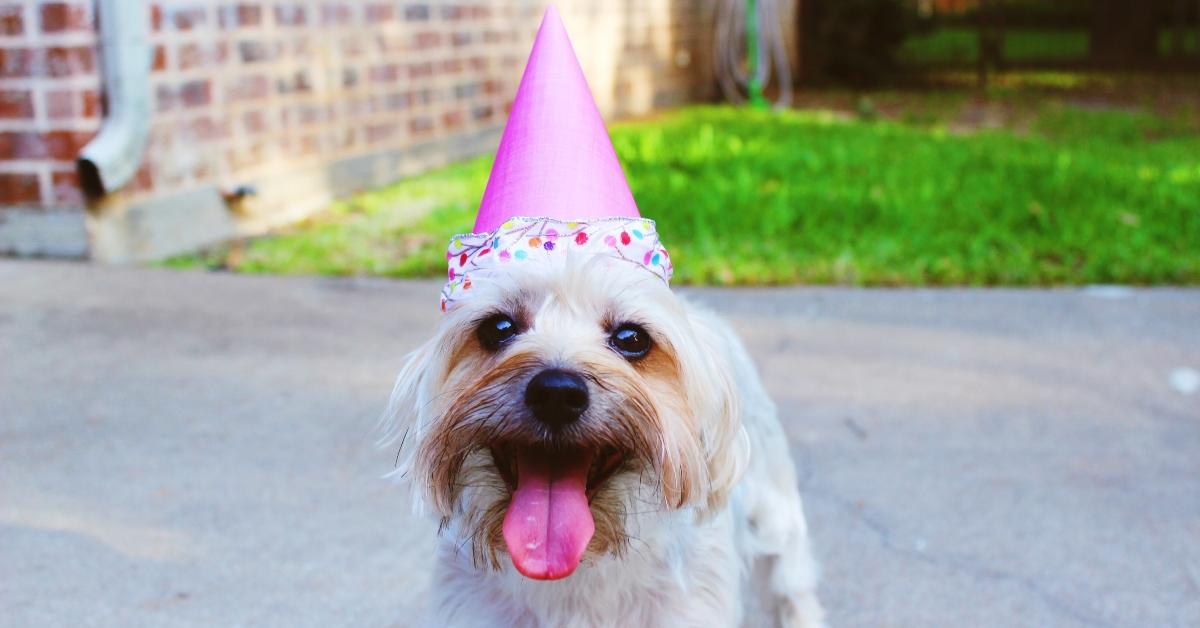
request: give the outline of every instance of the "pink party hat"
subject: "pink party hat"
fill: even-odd
[[[636,217],[640,215],[596,105],[557,10],[551,5],[546,10],[523,75],[495,160],[474,227],[475,233],[490,232],[512,217],[542,217],[563,220],[593,219],[607,217]]]
[[[641,217],[557,10],[552,6],[546,10],[512,108],[472,233],[453,236],[447,248],[447,281],[441,293],[441,310],[446,313],[478,291],[475,286],[532,264],[548,264],[571,256],[592,255],[611,258],[620,269],[639,268],[668,285],[674,267],[658,236],[654,221]],[[567,544],[581,552],[586,542]]]

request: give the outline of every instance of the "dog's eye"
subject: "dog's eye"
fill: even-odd
[[[517,335],[519,330],[515,321],[509,316],[502,314],[495,314],[482,321],[477,330],[477,335],[482,345],[486,348],[494,351],[499,349],[507,342]]]
[[[609,338],[609,345],[626,359],[633,360],[645,357],[651,349],[652,343],[648,332],[640,326],[630,323],[622,323],[612,332]]]

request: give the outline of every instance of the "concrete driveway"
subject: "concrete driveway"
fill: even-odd
[[[392,453],[372,447],[372,429],[403,356],[435,323],[435,283],[239,276],[0,260],[0,624],[11,626],[403,626],[420,598],[434,532],[430,524],[410,518],[402,493],[379,479],[392,465]],[[1200,626],[1200,296],[1199,290],[865,290],[797,289],[691,292],[729,315],[746,338],[786,418],[801,473],[817,553],[825,567],[821,593],[834,626]]]

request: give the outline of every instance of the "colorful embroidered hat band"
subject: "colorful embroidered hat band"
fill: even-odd
[[[441,308],[443,313],[456,302],[470,297],[474,283],[508,271],[510,266],[552,259],[556,257],[581,253],[609,257],[650,273],[668,284],[673,271],[669,255],[660,242],[653,220],[637,217],[611,217],[574,221],[563,221],[551,218],[513,217],[491,232],[458,235],[452,238],[447,250],[448,278],[441,295]]]

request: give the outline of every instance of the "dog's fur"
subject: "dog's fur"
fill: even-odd
[[[474,286],[475,293],[445,315],[436,335],[411,355],[398,378],[385,421],[386,441],[402,450],[397,474],[411,483],[418,507],[441,518],[442,531],[424,625],[444,627],[821,626],[822,612],[815,594],[816,574],[786,435],[746,352],[729,327],[711,313],[676,296],[659,279],[610,258],[564,257],[548,264],[527,264],[518,271]],[[509,564],[501,529],[511,491],[491,452],[513,444],[556,446],[559,441],[621,457],[616,471],[590,494],[596,531],[582,565],[567,579],[544,582],[523,577]],[[588,381],[591,404],[578,423],[559,435],[541,431],[522,401],[529,378],[549,366],[577,371]],[[649,331],[655,345],[644,359],[630,363],[606,344],[613,325],[633,321]],[[499,311],[520,321],[524,331],[498,353],[484,350],[474,333],[481,320]]]

